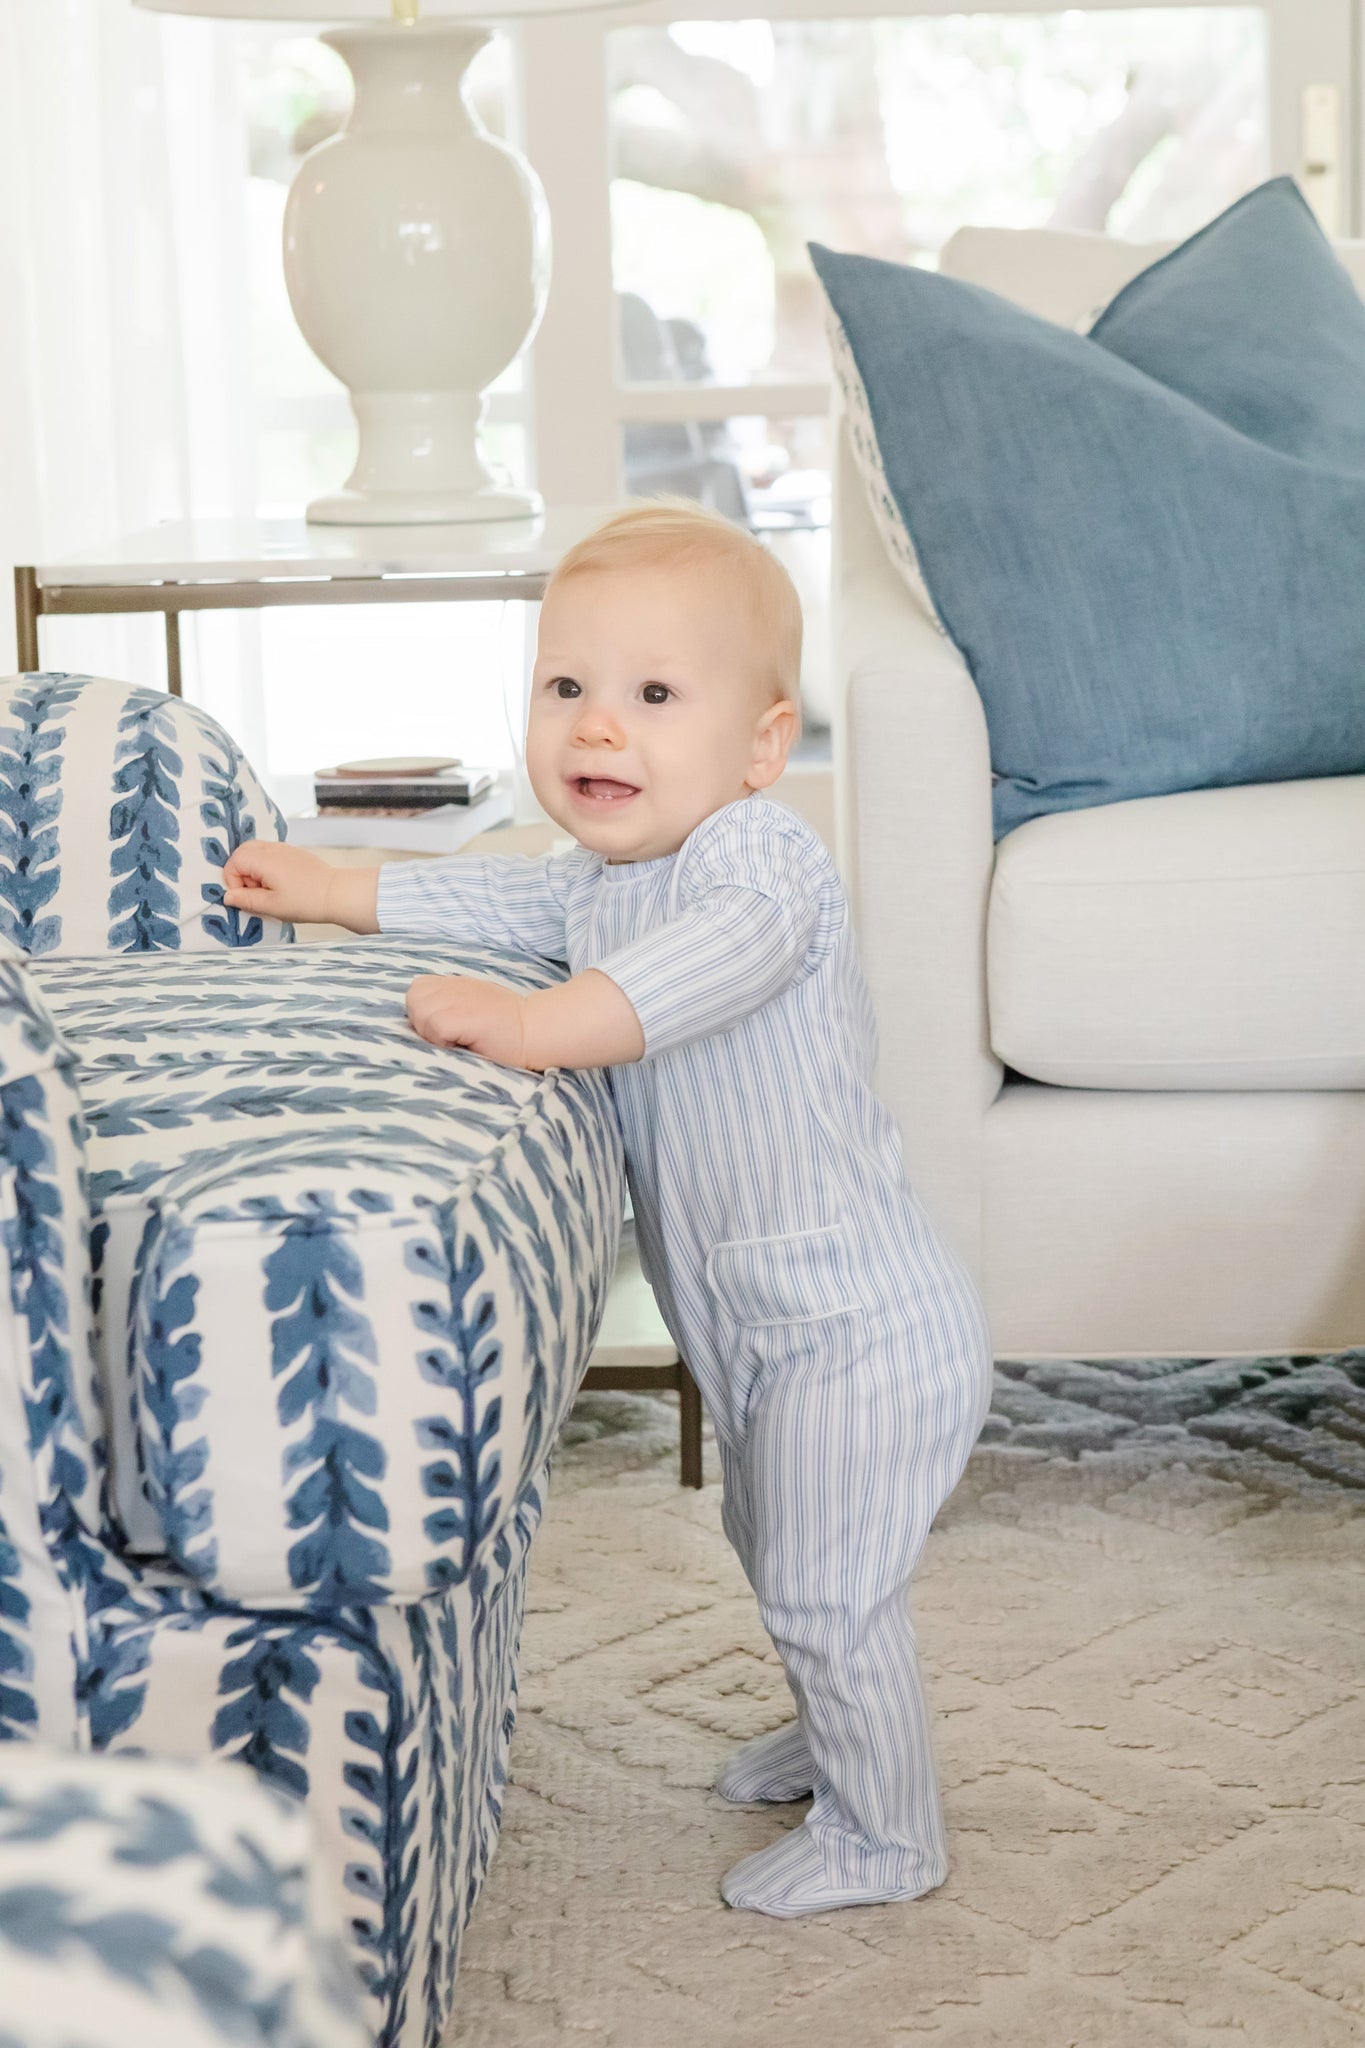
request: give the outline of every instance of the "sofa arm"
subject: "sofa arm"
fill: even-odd
[[[981,703],[961,655],[918,603],[885,556],[842,434],[835,517],[836,770],[841,858],[855,908],[863,960],[880,1030],[880,1092],[901,1126],[909,1175],[932,1218],[979,1279],[981,1267],[981,1159],[983,1115],[999,1091],[1003,1069],[990,1050],[985,971],[986,919],[994,864],[989,747]]]
[[[607,1077],[599,1069],[533,1074],[424,1044],[407,1025],[403,996],[414,975],[440,968],[532,991],[560,978],[561,969],[491,948],[377,937],[341,948],[314,947],[242,957],[52,961],[33,971],[78,1056],[91,1145],[101,1369],[110,1433],[109,1475],[115,1512],[131,1551],[162,1556],[205,1589],[248,1606],[328,1608],[406,1603],[502,1567],[492,1555],[541,1475],[594,1344],[612,1272],[626,1190]]]
[[[284,819],[229,734],[207,713],[164,692],[107,679],[53,672],[0,677],[0,774],[6,787],[10,835],[28,850],[0,867],[0,933],[30,956],[267,950],[293,941],[293,927],[224,908],[221,870],[230,853],[245,840],[283,838]]]

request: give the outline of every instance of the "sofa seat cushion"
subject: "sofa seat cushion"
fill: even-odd
[[[988,981],[992,1047],[1007,1065],[1036,1080],[1071,1086],[1116,1089],[1351,1089],[1365,1085],[1365,779],[1359,776],[1240,787],[1156,797],[1037,819],[999,844],[988,921]]]
[[[417,972],[462,971],[529,988],[554,979],[556,971],[510,954],[378,940],[248,954],[52,960],[39,979],[78,1062],[89,1126],[98,1322],[116,1512],[134,1549],[164,1554],[199,1583],[236,1600],[322,1607],[416,1597],[466,1579],[545,1462],[593,1344],[613,1263],[624,1198],[619,1143],[603,1074],[520,1072],[423,1044],[405,1021],[403,991]]]

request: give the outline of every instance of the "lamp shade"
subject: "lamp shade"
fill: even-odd
[[[351,22],[382,23],[395,21],[392,0],[134,0],[135,5],[153,11],[220,19],[276,19],[301,23],[338,24]],[[526,15],[548,15],[583,11],[589,5],[600,5],[602,0],[481,0],[425,0],[420,0],[421,21],[460,20],[478,21]]]

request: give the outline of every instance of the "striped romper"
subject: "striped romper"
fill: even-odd
[[[759,1796],[815,1795],[805,1825],[734,1868],[722,1886],[729,1902],[783,1915],[878,1899],[912,1897],[943,1882],[948,1863],[931,1737],[907,1589],[935,1515],[957,1482],[989,1406],[992,1362],[982,1309],[970,1280],[928,1222],[906,1180],[897,1130],[874,1090],[875,1026],[841,881],[820,839],[787,808],[754,794],[707,816],[674,856],[613,866],[583,847],[535,863],[501,857],[390,865],[381,870],[377,917],[383,933],[469,937],[610,975],[631,1001],[644,1033],[645,1057],[612,1070],[643,1264],[669,1328],[713,1418],[722,1469],[724,1528],[743,1565],[796,1700],[797,1723],[786,1738],[791,1786]]]

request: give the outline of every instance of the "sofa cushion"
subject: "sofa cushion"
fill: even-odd
[[[207,714],[165,693],[106,679],[42,672],[0,681],[0,933],[28,955],[267,947],[292,941],[292,927],[223,908],[221,869],[232,849],[249,838],[283,838],[283,819],[229,735]]]
[[[602,1073],[526,1073],[424,1044],[407,1025],[402,996],[413,975],[442,968],[532,987],[556,972],[514,955],[382,940],[245,955],[45,961],[37,972],[78,1058],[90,1130],[98,1329],[109,1410],[113,1485],[118,1513],[135,1548],[165,1553],[197,1582],[238,1600],[323,1607],[416,1597],[467,1577],[544,1464],[593,1344],[612,1267],[624,1198],[619,1143]]]
[[[1365,776],[1289,782],[1158,797],[1034,820],[999,845],[988,919],[988,989],[992,1048],[1009,1066],[1034,1079],[1071,1086],[1118,1089],[1365,1089]]]
[[[982,697],[991,739],[997,835],[1044,814],[1170,791],[1365,771],[1365,602],[1359,568],[1365,518],[1365,308],[1291,181],[1263,186],[1127,285],[1088,336],[1065,331],[970,283],[868,258],[811,250],[867,397],[885,486],[873,476],[874,502],[898,510],[907,534],[896,559],[964,655]]]

